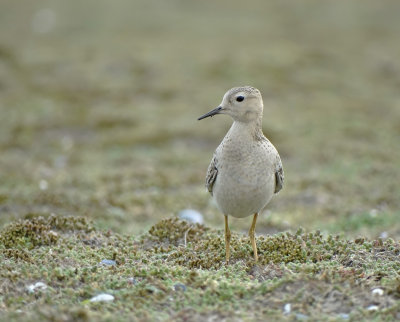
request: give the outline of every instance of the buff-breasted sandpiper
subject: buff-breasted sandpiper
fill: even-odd
[[[253,219],[249,234],[255,261],[258,261],[257,248],[255,238],[255,228],[258,215],[270,201],[274,194],[278,193],[283,188],[284,175],[280,157],[275,147],[264,135],[262,131],[263,101],[260,91],[253,87],[246,86],[233,88],[226,92],[220,105],[216,108],[200,117],[199,120],[219,114],[226,114],[232,117],[234,122],[230,129],[214,153],[206,175],[206,187],[214,198],[219,209],[225,215],[225,234],[226,262],[229,263],[230,253],[230,232],[228,224],[228,215],[239,218],[253,215]]]

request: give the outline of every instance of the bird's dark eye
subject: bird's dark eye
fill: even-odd
[[[236,99],[236,101],[241,102],[244,100],[244,96],[238,96]]]

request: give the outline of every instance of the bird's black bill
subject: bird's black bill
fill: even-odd
[[[215,115],[219,114],[222,109],[222,107],[218,106],[220,107],[218,107],[207,113],[198,118],[198,120],[201,120],[205,118],[214,116]]]

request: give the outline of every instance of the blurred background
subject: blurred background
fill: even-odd
[[[221,116],[198,122],[197,117],[217,106],[226,90],[238,85],[251,85],[260,89],[264,98],[264,132],[281,153],[287,184],[260,218],[256,233],[263,234],[300,228],[337,233],[352,237],[362,235],[373,238],[400,238],[400,59],[400,3],[396,1],[245,1],[104,1],[20,1],[2,0],[0,4],[0,225],[28,216],[56,214],[90,217],[100,227],[122,233],[139,234],[160,220],[188,208],[202,212],[206,225],[223,229],[223,217],[212,202],[204,186],[204,177],[213,152],[231,125],[231,118]],[[231,219],[232,230],[247,231],[251,219]]]

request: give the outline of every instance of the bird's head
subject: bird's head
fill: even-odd
[[[247,86],[242,87],[236,87],[231,89],[226,92],[224,96],[220,105],[216,108],[198,118],[199,120],[219,114],[225,114],[229,115],[236,121],[247,123],[254,122],[262,117],[263,109],[263,102],[261,94],[259,90],[253,87]]]

